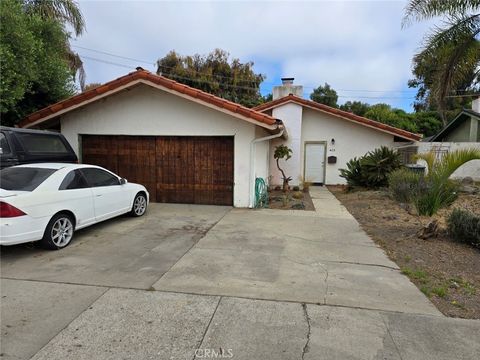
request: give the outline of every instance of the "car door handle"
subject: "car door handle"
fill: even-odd
[[[104,195],[101,194],[97,194],[96,197],[100,197]]]

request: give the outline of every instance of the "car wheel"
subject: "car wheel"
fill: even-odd
[[[46,248],[52,250],[56,250],[64,248],[69,245],[73,237],[74,231],[74,222],[72,216],[64,213],[61,213],[56,215],[52,218],[47,226],[43,237],[40,243]]]
[[[135,197],[132,208],[130,214],[135,217],[139,217],[144,215],[146,211],[147,207],[147,199],[144,193],[138,193]]]

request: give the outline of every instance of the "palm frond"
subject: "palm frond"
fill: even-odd
[[[434,151],[428,151],[430,152],[417,154],[413,157],[415,161],[418,160],[422,160],[426,162],[428,171],[429,173],[432,172],[435,166],[436,160],[436,155]]]
[[[457,88],[468,80],[474,87],[478,81],[478,77],[475,73],[480,63],[480,43],[477,38],[480,33],[480,14],[458,17],[452,17],[445,23],[449,26],[446,28],[437,27],[424,41],[424,49],[414,57],[414,62],[418,64],[425,64],[433,69],[432,83],[428,84],[433,98],[437,104],[441,113],[445,108],[446,97],[450,94],[452,90]]]
[[[81,35],[85,29],[85,21],[76,1],[72,0],[24,0],[24,5],[27,11],[38,15],[45,19],[49,19],[58,20],[62,22],[71,25],[74,30],[76,36]]]
[[[66,55],[69,67],[71,71],[72,75],[73,78],[76,79],[78,75],[78,79],[80,86],[81,90],[83,91],[85,87],[86,77],[86,73],[83,66],[83,62],[80,57],[78,53],[73,52],[70,48],[66,48]]]
[[[411,0],[405,8],[405,14],[402,23],[403,27],[407,26],[412,23],[413,20],[420,21],[443,15],[450,16],[461,16],[471,11],[477,11],[480,6],[480,0]]]
[[[444,179],[448,179],[459,167],[472,160],[480,160],[480,150],[473,148],[466,148],[468,149],[463,149],[452,151],[445,155],[440,162],[436,165],[435,171],[438,175]]]

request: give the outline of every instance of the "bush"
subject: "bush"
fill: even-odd
[[[349,161],[346,169],[340,169],[340,176],[346,179],[349,187],[353,187],[360,186],[373,189],[386,186],[388,185],[388,175],[393,171],[401,167],[400,157],[396,151],[384,146],[369,152],[359,159],[354,158]]]
[[[418,192],[418,189],[420,185],[420,182],[423,177],[421,174],[417,173],[405,168],[401,168],[390,173],[388,177],[389,190],[392,195],[394,199],[402,203],[408,203],[412,202]]]
[[[364,182],[363,177],[361,171],[361,167],[360,160],[355,157],[347,162],[347,169],[340,169],[340,177],[345,178],[349,187],[364,186]]]
[[[454,209],[449,216],[447,220],[448,231],[451,236],[454,240],[468,243],[472,244],[476,246],[480,246],[480,217],[466,210]]]
[[[457,198],[458,185],[450,180],[439,181],[438,179],[427,178],[423,186],[420,185],[416,193],[413,202],[419,215],[423,215],[432,216],[441,208],[451,205]]]

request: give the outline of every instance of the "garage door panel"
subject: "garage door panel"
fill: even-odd
[[[117,141],[118,147],[118,155],[117,159],[118,169],[118,174],[131,182],[139,183],[145,186],[149,192],[151,197],[155,199],[156,191],[155,166],[156,162],[155,155],[155,137],[149,137],[125,136],[119,136]]]
[[[152,201],[163,202],[227,205],[233,205],[233,137],[188,137],[166,136],[159,137],[139,136],[109,136],[83,135],[82,140],[83,161],[105,167],[132,182],[136,182],[144,185],[150,193]]]
[[[118,149],[117,142],[109,136],[84,136],[82,138],[82,157],[83,163],[101,166],[113,172],[118,173],[117,159],[118,153]]]

